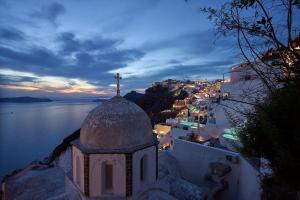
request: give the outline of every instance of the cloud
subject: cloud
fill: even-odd
[[[66,10],[64,6],[56,2],[49,4],[48,6],[42,7],[38,10],[37,10],[29,15],[37,19],[42,19],[47,21],[53,24],[53,25],[57,25],[57,18],[61,15],[66,12]]]
[[[144,55],[144,53],[138,50],[130,49],[132,50],[119,50],[108,52],[97,54],[96,56],[99,61],[105,62],[116,63],[114,64],[124,65],[128,62],[129,62],[142,58]]]
[[[91,64],[93,62],[103,63],[122,64],[126,64],[126,63],[140,58],[144,56],[144,53],[138,50],[132,49],[125,49],[121,50],[116,47],[123,42],[121,40],[115,39],[104,38],[100,36],[97,36],[91,39],[80,39],[76,38],[75,34],[71,32],[65,32],[60,34],[57,38],[57,42],[58,42],[60,46],[60,50],[59,52],[65,55],[69,55],[75,53],[79,63],[81,64],[86,61]]]
[[[55,54],[50,50],[46,48],[42,47],[32,47],[25,52],[23,51],[17,51],[13,49],[1,46],[0,47],[0,64],[4,65],[5,66],[10,66],[16,69],[21,69],[25,67],[26,68],[31,70],[28,71],[32,71],[35,70],[42,74],[43,70],[43,69],[50,68],[56,68],[61,65],[63,64],[64,60]]]
[[[19,41],[24,40],[25,38],[25,34],[21,31],[11,27],[0,27],[0,39],[2,40]]]
[[[79,52],[81,53],[77,53],[76,56],[77,64],[80,66],[89,66],[91,64],[95,62],[95,60],[93,56],[88,53],[84,52]]]
[[[228,71],[228,66],[230,66],[234,64],[235,63],[231,60],[221,60],[217,61],[210,61],[195,65],[176,65],[164,70],[159,71],[159,74],[161,78],[170,76],[180,78],[182,79],[185,75],[186,77],[193,76],[200,76],[204,77],[205,75],[209,78],[209,75],[217,74],[221,76],[221,74]]]
[[[26,71],[41,75],[62,76],[72,78],[82,78],[98,84],[108,84],[112,82],[111,74],[108,73],[109,70],[119,68],[126,65],[130,62],[140,59],[144,56],[144,52],[134,49],[118,49],[117,44],[121,41],[116,39],[108,39],[98,36],[87,39],[78,39],[74,33],[69,32],[59,33],[55,41],[56,50],[39,46],[25,45],[25,48],[16,50],[15,48],[9,48],[0,44],[0,66],[21,71]]]
[[[84,81],[99,90],[110,90],[110,84],[114,84],[113,73],[118,72],[122,73],[122,92],[132,89],[149,87],[153,82],[168,78],[176,77],[213,76],[217,73],[222,76],[222,72],[235,60],[225,49],[232,47],[231,43],[227,41],[219,43],[215,43],[214,33],[207,24],[200,24],[201,28],[197,28],[202,16],[197,17],[198,13],[192,14],[192,10],[188,7],[182,8],[183,2],[170,4],[161,0],[134,2],[121,2],[115,3],[98,1],[87,3],[82,1],[72,4],[59,1],[55,2],[38,2],[29,0],[28,2],[10,2],[7,8],[1,8],[0,17],[1,26],[0,31],[0,67],[14,70],[14,74],[1,74],[0,79],[1,84],[7,84],[17,88],[24,87],[25,82],[32,89],[44,89],[52,92],[56,90],[71,91],[80,86],[74,79]],[[44,77],[62,77],[50,80],[52,86],[44,82],[49,83],[49,79]],[[55,85],[52,81],[57,81],[60,85]],[[83,9],[90,12],[81,13]],[[24,72],[31,73],[24,76]],[[64,81],[68,86],[63,86]],[[103,9],[99,13],[99,7]],[[22,72],[20,75],[15,72]]]
[[[151,85],[153,82],[169,78],[180,79],[188,78],[190,79],[207,78],[211,79],[216,78],[220,78],[224,72],[227,72],[229,67],[237,62],[236,51],[232,50],[234,47],[231,41],[219,39],[215,40],[214,34],[213,30],[207,29],[208,30],[197,32],[191,32],[155,42],[148,42],[141,45],[141,49],[146,52],[147,59],[129,64],[127,66],[111,70],[110,71],[111,74],[118,72],[122,74],[125,79],[122,81],[127,82],[129,87],[134,87],[134,85],[144,87]],[[151,53],[151,59],[149,56]]]
[[[57,38],[57,42],[59,43],[61,49],[60,52],[64,54],[69,54],[74,52],[83,51],[96,51],[96,50],[100,51],[104,51],[108,49],[114,48],[117,44],[121,42],[120,40],[112,39],[105,39],[100,36],[95,37],[91,39],[87,39],[83,40],[77,39],[74,33],[70,32],[64,32],[59,34]]]
[[[52,93],[66,93],[64,94],[73,93],[99,94],[104,95],[112,93],[110,90],[101,89],[101,87],[92,84],[85,80],[72,78],[67,78],[59,76],[39,76],[35,74],[19,71],[3,69],[0,69],[0,88],[3,89],[24,90],[35,91],[39,90],[40,91],[44,91]]]
[[[184,52],[186,53],[200,55],[206,55],[210,53],[215,49],[214,42],[215,38],[214,37],[214,31],[210,29],[207,29],[207,30],[195,32],[191,32],[187,33],[167,39],[154,42],[149,42],[142,45],[142,49],[143,49],[148,52],[151,51],[166,49],[179,49]]]
[[[58,92],[66,91],[75,92],[76,84],[71,81],[67,81],[74,78],[84,80],[88,83],[97,87],[101,86],[105,90],[110,90],[110,84],[114,83],[113,73],[120,72],[123,76],[123,91],[127,91],[134,88],[142,88],[150,86],[152,82],[168,78],[176,78],[180,79],[184,78],[213,77],[226,71],[228,66],[235,62],[229,58],[223,60],[221,55],[216,60],[216,48],[210,44],[197,45],[197,42],[204,42],[208,36],[209,31],[199,34],[191,33],[175,37],[159,43],[153,43],[143,46],[142,50],[136,49],[120,49],[118,45],[122,44],[122,40],[101,37],[101,35],[88,38],[78,37],[74,32],[63,32],[58,34],[53,41],[55,45],[55,49],[38,46],[27,45],[22,49],[9,48],[0,44],[0,65],[14,70],[30,72],[39,76],[56,76],[63,77],[68,84],[67,88],[58,87],[58,85],[54,85]],[[34,78],[19,78],[16,76],[5,77],[1,76],[1,81],[15,86],[30,82],[36,85],[31,85],[30,89],[36,88],[40,90],[41,88],[35,86],[42,83]],[[162,61],[160,57],[161,49],[173,48],[174,47],[183,50],[181,58],[171,52],[169,58]],[[205,57],[205,59],[190,62],[191,57],[196,58],[198,54],[200,58]],[[43,86],[45,90],[53,92],[56,89]],[[156,52],[151,58],[143,59],[152,52]],[[184,38],[184,40],[177,41],[180,38]],[[213,59],[208,56],[213,55]],[[187,56],[192,56],[189,58],[184,58]],[[84,90],[87,92],[93,90]]]
[[[177,64],[181,63],[181,61],[176,59],[172,59],[167,63],[172,64]]]
[[[35,77],[26,77],[10,75],[6,75],[0,74],[0,84],[10,85],[23,82],[36,82],[38,79]]]
[[[169,65],[169,63],[165,66],[161,66],[153,69],[153,67],[144,67],[140,69],[141,71],[137,69],[133,69],[129,72],[124,71],[124,68],[119,69],[111,73],[115,73],[117,71],[121,72],[122,76],[125,77],[121,82],[123,83],[124,87],[122,87],[122,91],[129,92],[133,88],[146,88],[152,85],[154,81],[159,81],[171,78],[174,79],[181,79],[179,80],[188,79],[194,80],[197,79],[203,79],[207,78],[207,79],[211,80],[219,78],[222,78],[222,73],[228,72],[228,67],[235,63],[232,59],[225,60],[208,61],[197,64],[190,65],[186,64],[177,64]]]

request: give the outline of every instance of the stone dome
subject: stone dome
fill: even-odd
[[[119,96],[116,96],[93,109],[88,115],[84,121],[80,133],[80,144],[89,147],[99,148],[118,149],[134,147],[146,145],[152,142],[157,141],[155,137],[152,132],[152,128],[150,120],[146,113],[137,105]]]

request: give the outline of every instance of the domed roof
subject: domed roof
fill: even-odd
[[[92,110],[85,119],[81,128],[80,137],[80,143],[85,146],[92,147],[118,149],[127,148],[144,145],[148,144],[152,142],[157,141],[155,137],[152,132],[152,128],[149,117],[147,115],[140,107],[133,103],[119,96],[116,96]]]

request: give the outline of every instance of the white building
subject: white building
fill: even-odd
[[[209,199],[232,200],[257,200],[261,199],[261,193],[260,180],[259,178],[260,172],[244,158],[240,154],[235,152],[212,147],[207,146],[193,142],[192,142],[176,138],[174,140],[174,147],[170,152],[177,162],[181,170],[183,178],[191,183],[199,186],[203,186],[207,185],[207,178],[208,166],[213,162],[218,162],[230,166],[231,170],[228,174],[220,179],[220,183],[226,186],[223,191],[218,193],[215,189],[211,189],[211,193],[208,197],[212,196],[215,198],[207,198]]]
[[[98,197],[123,199],[133,197],[143,191],[147,190],[149,185],[153,184],[157,178],[157,140],[152,132],[150,120],[145,112],[135,104],[130,102],[119,96],[117,96],[97,107],[89,113],[82,126],[80,134],[80,139],[73,141],[72,146],[73,181],[80,190],[83,196],[89,198]]]
[[[168,200],[212,199],[228,200],[226,199],[253,200],[260,199],[259,172],[242,157],[238,153],[211,147],[177,138],[173,135],[174,146],[170,151],[157,152],[157,140],[152,133],[150,121],[146,114],[136,105],[120,97],[115,97],[97,107],[89,113],[82,126],[79,139],[73,140],[72,145],[59,155],[51,164],[32,164],[7,178],[2,184],[2,199],[79,199],[103,199],[152,200],[163,199]],[[178,131],[177,135],[184,134]]]
[[[163,151],[158,154],[158,142],[152,131],[150,120],[146,114],[141,108],[118,95],[110,100],[105,102],[90,112],[82,125],[79,138],[72,141],[70,145],[64,150],[50,163],[34,163],[19,171],[14,173],[5,179],[2,184],[2,199],[105,199],[150,200],[163,199],[167,200],[214,199],[228,200],[226,199],[253,200],[260,199],[260,187],[259,178],[260,172],[239,154],[232,151],[210,147],[183,139],[179,137],[188,134],[186,130],[171,128],[170,138],[173,142],[173,147],[168,151]],[[224,125],[223,121],[218,119],[217,121]]]

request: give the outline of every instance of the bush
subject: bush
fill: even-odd
[[[295,199],[300,190],[300,154],[300,87],[300,83],[294,83],[274,92],[274,93],[267,98],[265,102],[256,104],[254,113],[249,113],[246,124],[243,126],[238,128],[238,134],[244,146],[241,150],[242,153],[250,157],[262,157],[268,160],[273,171],[272,175],[269,177],[262,177],[262,187],[264,191],[264,195],[265,199]]]

